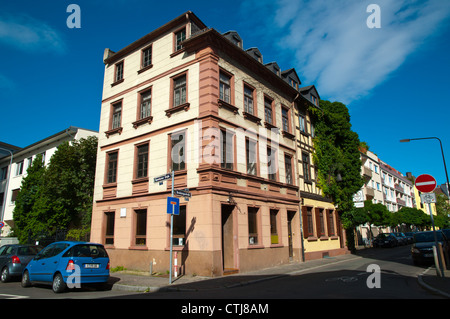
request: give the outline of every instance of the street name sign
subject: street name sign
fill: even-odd
[[[429,193],[433,191],[436,187],[437,183],[433,176],[426,174],[422,174],[417,177],[415,181],[415,185],[418,190],[423,193]]]
[[[175,195],[177,195],[182,197],[186,197],[188,198],[192,196],[190,192],[189,193],[189,189],[185,189],[187,190],[174,190]]]
[[[162,175],[154,178],[154,183],[155,183],[159,182],[161,185],[162,181],[163,181],[171,178],[171,174],[169,173]]]

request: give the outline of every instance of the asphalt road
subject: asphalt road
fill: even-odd
[[[256,300],[335,299],[440,299],[441,297],[430,293],[418,284],[417,276],[423,272],[425,268],[413,266],[410,255],[410,245],[401,247],[372,249],[363,250],[357,254],[364,258],[354,258],[350,260],[295,272],[273,279],[240,287],[184,292],[171,291],[150,293],[133,293],[125,291],[108,290],[103,291],[87,288],[55,295],[49,286],[35,286],[25,289],[20,286],[20,281],[5,283],[0,283],[0,299],[95,299],[102,298],[178,300],[175,310],[179,311],[182,307],[187,305],[186,300],[237,300],[244,299]]]

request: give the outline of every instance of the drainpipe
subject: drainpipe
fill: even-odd
[[[301,247],[301,257],[302,262],[305,262],[305,251],[304,246],[303,227],[302,209],[303,199],[301,198],[300,183],[300,175],[297,173],[298,184],[299,188],[299,211],[300,227]],[[298,98],[299,97],[299,93],[297,93],[297,94],[292,103],[293,103],[293,108],[295,112],[295,102]],[[296,167],[298,171],[298,159],[296,162]],[[296,157],[297,155],[297,149],[296,151]],[[295,126],[294,124],[294,128],[295,130]]]

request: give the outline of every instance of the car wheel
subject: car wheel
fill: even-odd
[[[52,288],[53,292],[58,293],[64,292],[66,288],[67,287],[65,281],[64,283],[63,278],[61,274],[59,273],[57,273],[54,278],[53,281]]]
[[[29,274],[27,270],[25,270],[23,274],[21,282],[21,286],[25,288],[31,286],[31,282],[29,276]]]
[[[8,267],[6,267],[2,270],[1,275],[1,281],[4,283],[8,282],[10,279],[9,271]]]

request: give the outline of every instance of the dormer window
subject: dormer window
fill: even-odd
[[[296,89],[298,89],[298,83],[294,80],[290,78],[289,81],[290,85]]]
[[[182,49],[182,45],[181,44],[186,38],[186,28],[183,28],[175,33],[175,51],[181,50]]]

